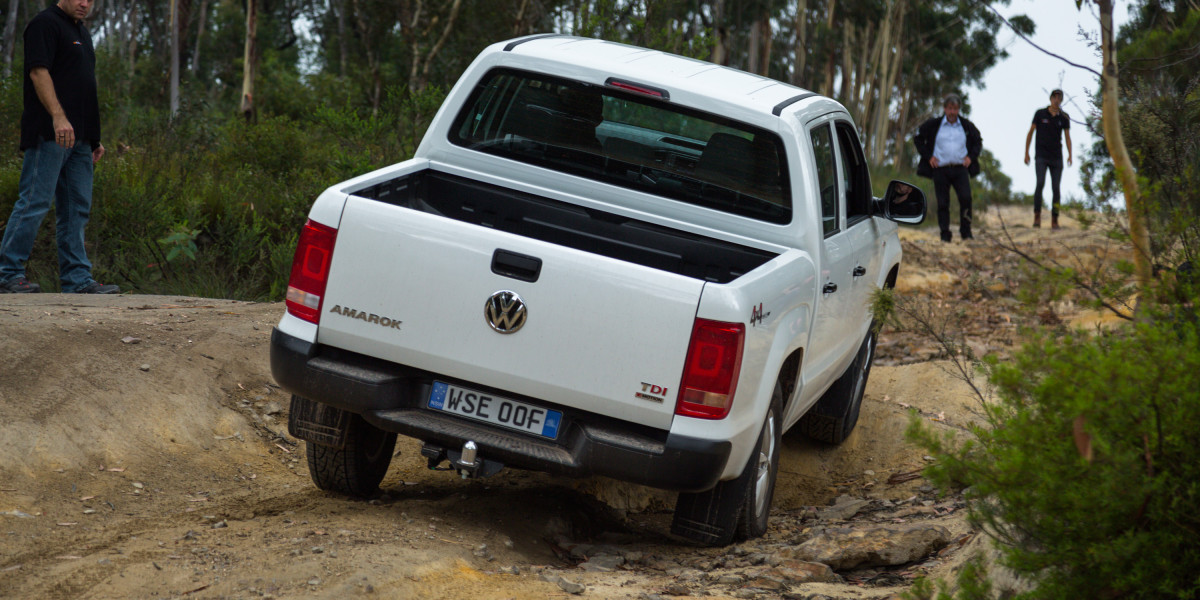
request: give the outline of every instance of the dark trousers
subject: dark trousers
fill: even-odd
[[[1061,158],[1056,161],[1038,157],[1035,161],[1036,183],[1034,195],[1034,213],[1040,215],[1043,204],[1043,191],[1047,169],[1049,169],[1051,179],[1052,201],[1051,208],[1053,217],[1057,218],[1059,214],[1060,198],[1060,185],[1063,168]]]
[[[972,196],[970,186],[970,177],[966,166],[959,165],[934,168],[932,178],[936,198],[938,203],[937,212],[938,223],[943,241],[950,241],[951,237],[950,224],[950,187],[954,188],[960,208],[960,233],[963,239],[969,239],[973,236],[971,232],[972,214]]]

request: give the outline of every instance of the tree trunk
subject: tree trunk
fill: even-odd
[[[728,29],[725,20],[725,0],[716,0],[714,10],[714,16],[713,21],[716,34],[716,39],[710,55],[710,62],[720,65],[725,65],[728,61]]]
[[[878,61],[872,54],[877,51],[878,41],[874,33],[875,23],[870,23],[862,35],[856,35],[856,39],[859,43],[857,54],[858,62],[855,68],[853,84],[851,95],[853,106],[847,105],[856,121],[863,125],[865,135],[867,124],[865,120],[870,113],[873,104],[874,80],[878,66]],[[856,34],[861,33],[856,30]]]
[[[337,13],[337,28],[339,55],[339,75],[343,78],[347,77],[348,44],[346,25],[347,0],[332,0],[332,5],[336,7]]]
[[[2,41],[3,61],[4,62],[3,73],[4,78],[10,77],[11,72],[11,66],[14,55],[16,43],[16,30],[17,12],[19,5],[19,0],[10,0],[5,22]]]
[[[424,58],[424,63],[419,82],[419,89],[423,89],[427,84],[430,71],[434,59],[444,46],[448,39],[455,24],[456,20],[461,8],[462,0],[454,0],[449,16],[446,20],[446,24],[440,37]]]
[[[416,0],[415,9],[411,18],[411,22],[406,26],[402,23],[402,29],[410,39],[411,45],[410,51],[411,55],[411,60],[410,71],[408,79],[408,86],[410,90],[415,89],[421,60],[420,43],[420,37],[418,29],[423,9],[423,0]]]
[[[828,11],[826,16],[825,43],[823,46],[826,53],[825,72],[825,77],[822,89],[822,95],[829,96],[833,96],[833,89],[836,66],[836,46],[833,33],[835,20],[836,4],[836,0],[829,0]]]
[[[1134,246],[1134,259],[1135,275],[1142,295],[1150,291],[1152,280],[1149,237],[1145,211],[1136,177],[1135,169],[1123,139],[1120,123],[1118,99],[1119,87],[1117,60],[1114,41],[1113,0],[1096,0],[1099,10],[1103,67],[1101,80],[1102,88],[1102,116],[1105,144],[1112,159],[1115,170],[1123,186],[1126,208],[1129,220],[1131,240]],[[1142,296],[1139,296],[1138,305],[1140,306]]]
[[[842,75],[841,88],[839,95],[839,100],[846,101],[849,97],[851,93],[853,66],[853,45],[854,39],[859,32],[857,27],[852,24],[846,24],[843,30],[841,55],[842,60],[841,71]]]
[[[138,49],[138,32],[139,10],[140,2],[132,1],[127,24],[127,30],[128,34],[127,41],[128,78],[127,85],[127,95],[132,96]]]
[[[760,69],[761,47],[761,30],[757,20],[752,23],[749,31],[748,50],[747,54],[748,62],[746,70],[752,73],[758,73]]]
[[[170,0],[170,16],[169,23],[171,28],[170,35],[170,43],[169,108],[172,119],[177,115],[179,107],[180,36],[179,31],[179,0]]]
[[[208,0],[202,0],[200,7],[195,42],[189,70],[194,74],[198,73],[198,68],[200,57],[201,45],[201,41],[206,28],[206,20]]]
[[[884,157],[890,119],[891,100],[904,55],[905,45],[902,41],[906,9],[905,0],[895,0],[887,14],[887,18],[880,28],[883,39],[880,61],[884,68],[877,86],[876,118],[871,134],[871,161],[880,165]]]
[[[760,43],[761,47],[760,70],[755,72],[765,77],[769,76],[770,65],[773,43],[773,33],[769,14],[764,14],[761,19],[756,23],[756,27],[760,30]]]
[[[905,155],[904,151],[906,146],[908,129],[907,123],[909,116],[910,107],[912,102],[912,90],[909,86],[904,86],[904,92],[901,100],[899,117],[895,125],[895,133],[892,164],[898,169],[905,167],[902,163]]]
[[[257,59],[258,55],[257,44],[257,0],[247,0],[246,15],[246,29],[244,50],[243,79],[240,111],[247,121],[253,120],[255,113],[255,106],[253,100],[255,78],[257,69]]]
[[[367,59],[368,70],[372,79],[372,85],[370,95],[370,99],[372,107],[372,116],[377,114],[381,102],[382,82],[379,61],[375,52],[371,34],[371,27],[365,17],[361,6],[357,0],[352,0],[356,24],[359,31],[359,36],[363,43],[364,52]],[[401,10],[406,8],[402,5]],[[403,26],[403,16],[401,21]]]
[[[805,80],[805,72],[808,51],[807,47],[807,0],[797,0],[797,6],[794,27],[795,44],[793,69],[790,83],[798,86],[807,87]]]
[[[525,18],[527,9],[528,9],[530,0],[522,0],[513,22],[512,32],[514,36],[519,36],[523,34],[525,30]]]

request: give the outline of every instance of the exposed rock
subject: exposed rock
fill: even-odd
[[[777,575],[775,569],[767,569],[762,574],[747,581],[743,587],[748,588],[758,589],[778,592],[784,590],[786,586],[781,576]]]
[[[598,555],[591,557],[585,562],[578,565],[580,569],[591,572],[604,572],[611,571],[619,567],[625,563],[625,559],[618,555]]]
[[[559,588],[568,593],[576,595],[582,594],[586,590],[586,586],[581,583],[574,582],[562,577],[559,577],[557,584]]]
[[[663,593],[672,596],[686,596],[691,595],[691,591],[687,586],[680,583],[672,583],[663,588]]]
[[[864,499],[844,495],[837,498],[833,506],[823,509],[818,512],[818,518],[829,521],[840,520],[845,520],[852,517],[869,504],[869,501]]]
[[[934,552],[947,545],[951,538],[950,532],[943,526],[919,523],[918,524],[885,526],[863,529],[832,529],[805,542],[795,549],[781,551],[798,560],[823,563],[838,571],[860,567],[901,565],[915,561]]]
[[[839,578],[828,565],[820,563],[795,560],[785,560],[773,568],[785,581],[791,584],[817,582],[836,582]]]

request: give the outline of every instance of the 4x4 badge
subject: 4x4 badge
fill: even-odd
[[[504,290],[493,293],[486,302],[484,311],[485,319],[491,328],[500,333],[507,334],[514,333],[522,328],[526,321],[527,315],[527,307],[519,295],[511,291]]]

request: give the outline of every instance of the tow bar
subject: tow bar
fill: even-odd
[[[453,470],[458,472],[463,479],[485,478],[496,474],[504,468],[503,463],[478,457],[478,447],[474,441],[468,440],[463,445],[461,450],[451,450],[426,442],[421,449],[421,454],[427,458],[427,465],[430,470]],[[445,467],[439,466],[445,462],[449,462],[451,466]]]

